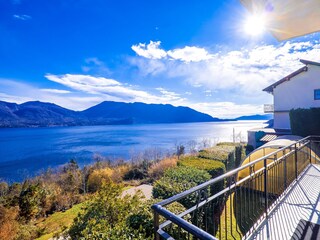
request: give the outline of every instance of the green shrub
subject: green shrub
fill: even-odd
[[[299,109],[294,109],[290,110],[289,114],[290,116],[290,121],[292,134],[304,137],[311,135],[320,135],[320,108],[313,108],[307,109],[297,108]]]
[[[141,195],[137,194],[133,196],[127,195],[121,198],[122,187],[111,182],[107,182],[97,193],[97,194],[92,200],[87,203],[83,213],[80,213],[73,223],[68,233],[72,239],[106,239],[110,240],[123,239],[152,239],[152,231],[150,232],[152,221],[152,214],[147,212],[147,208],[141,200]]]
[[[254,149],[255,148],[251,145],[246,145],[245,148],[245,154],[247,155],[251,153]]]
[[[163,177],[155,182],[152,193],[154,198],[159,198],[166,199],[177,194],[189,189],[209,180],[210,176],[206,171],[197,169],[192,167],[182,166],[170,169],[165,172]],[[189,208],[194,205],[195,205],[196,201],[196,194],[192,194],[185,198],[184,198],[179,201],[184,207]]]
[[[220,142],[215,145],[217,146],[230,146],[235,147],[239,145],[239,143],[237,142]]]
[[[26,219],[26,220],[30,220],[33,218],[38,217],[41,213],[46,201],[46,196],[47,194],[44,188],[39,184],[34,184],[26,182],[25,182],[22,190],[20,194],[19,199],[20,216]]]
[[[212,178],[214,178],[223,174],[224,172],[225,174],[225,167],[223,163],[219,161],[212,160],[196,157],[192,156],[188,156],[181,159],[178,163],[179,166],[183,166],[196,168],[200,170],[204,170],[210,174]]]
[[[191,167],[194,168],[208,172],[211,176],[211,178],[214,178],[219,176],[225,173],[225,166],[222,162],[213,160],[194,157],[187,157],[185,158],[184,158],[180,161],[177,163],[181,166]],[[217,193],[223,189],[224,185],[224,181],[223,180],[219,182],[218,182],[213,185],[210,186],[210,190],[211,194],[213,194]]]
[[[246,156],[246,151],[244,145],[239,145],[235,147],[235,164],[234,168],[235,168],[239,167],[242,162],[243,158],[244,160]],[[228,170],[230,170],[229,168]]]

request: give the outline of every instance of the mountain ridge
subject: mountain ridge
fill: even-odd
[[[140,102],[129,103],[121,102],[105,101],[82,111],[74,111],[49,102],[32,101],[19,104],[2,101],[0,101],[0,128],[28,127],[40,127],[63,126],[107,125],[126,124],[171,123],[206,122],[213,122],[241,120],[246,120],[241,117],[234,119],[220,119],[198,111],[188,107],[180,106],[176,107],[169,104],[148,104]],[[257,117],[262,115],[253,115]],[[249,116],[243,116],[248,118]]]

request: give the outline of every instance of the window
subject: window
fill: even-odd
[[[314,92],[314,100],[320,100],[320,89],[315,89]]]

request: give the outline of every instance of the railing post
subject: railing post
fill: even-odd
[[[287,187],[287,159],[285,156],[284,161],[284,191]],[[287,151],[283,150],[283,156],[287,153],[285,152]]]
[[[297,145],[296,142],[294,146],[295,148],[295,178],[296,180],[298,176],[298,172],[297,159],[298,161],[297,156]]]
[[[160,240],[160,237],[158,233],[159,227],[159,215],[157,211],[155,210],[153,210],[154,214],[154,223],[153,221],[154,229],[154,240]]]
[[[310,161],[310,165],[312,162],[312,142],[310,138],[309,141],[309,145],[310,153],[309,151]]]
[[[268,180],[267,180],[268,178],[267,173],[268,175],[267,164],[267,160],[265,157],[264,162],[264,191],[265,205],[265,209],[266,219],[268,216],[268,211],[267,213],[268,209]]]

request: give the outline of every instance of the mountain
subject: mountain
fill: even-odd
[[[109,101],[105,101],[82,112],[84,116],[88,117],[89,120],[98,123],[103,123],[107,121],[112,121],[116,120],[135,124],[136,123],[171,123],[194,122],[204,122],[219,121],[220,119],[211,117],[210,115],[199,112],[187,107],[175,107],[171,105],[167,104],[156,104],[134,103],[113,102]]]
[[[261,115],[256,114],[256,115],[243,116],[233,119],[238,121],[239,120],[268,120],[273,119],[273,114],[267,114]]]
[[[81,113],[67,109],[51,103],[47,103],[36,101],[28,102],[21,104],[10,103],[6,102],[0,101],[0,127],[33,127],[56,126],[62,126],[83,125],[89,123],[87,119]]]
[[[0,101],[0,127],[35,127],[58,126],[91,125],[118,124],[153,123],[171,123],[194,122],[202,122],[221,121],[220,119],[211,117],[210,115],[198,112],[188,107],[175,107],[171,105],[136,103],[110,102],[103,102],[84,111],[74,111],[59,106],[55,104],[36,101],[19,104]]]

